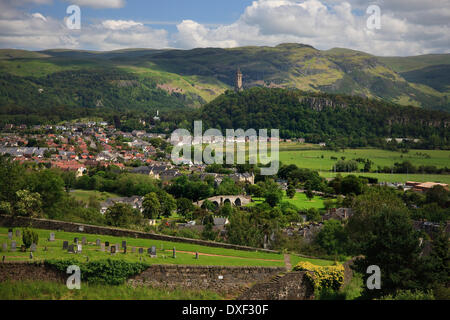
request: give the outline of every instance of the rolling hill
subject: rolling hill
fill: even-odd
[[[36,52],[10,49],[0,50],[0,114],[41,113],[51,113],[52,108],[75,108],[78,116],[87,110],[106,108],[121,111],[135,109],[143,111],[172,109],[178,107],[201,107],[234,86],[235,69],[239,66],[244,74],[244,87],[296,88],[305,91],[346,94],[385,100],[403,105],[411,105],[424,108],[450,111],[450,82],[449,78],[450,54],[432,55],[412,57],[378,57],[358,51],[338,48],[322,51],[304,44],[282,44],[275,47],[244,47],[228,49],[212,48],[203,48],[188,50],[174,50],[131,49],[106,52],[55,49]]]

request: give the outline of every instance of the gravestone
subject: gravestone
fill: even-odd
[[[151,248],[148,248],[147,250],[147,254],[150,255],[151,255]]]
[[[87,245],[87,242],[86,237],[83,237],[82,240],[82,245]]]
[[[11,240],[12,240],[13,236],[13,232],[11,231],[9,231],[8,234],[8,239]]]
[[[119,244],[115,244],[116,252],[119,252],[120,248]]]
[[[76,236],[74,239],[74,243],[77,244],[78,244],[78,240],[79,240]]]
[[[63,244],[63,250],[67,250],[69,245],[68,241],[64,241]]]
[[[116,253],[116,247],[115,246],[111,246],[110,251],[111,249],[111,253],[112,255]]]
[[[197,259],[199,259],[199,255],[197,251],[195,254],[195,259],[199,260]]]
[[[110,245],[108,241],[105,242],[105,247],[109,247],[109,245]]]
[[[105,244],[101,244],[101,251],[104,252],[105,252]]]
[[[83,232],[84,231],[84,227],[83,226],[79,226],[79,228],[78,228],[80,232]]]
[[[16,237],[20,238],[19,237],[21,236],[21,232],[20,229],[16,229],[15,233]]]
[[[151,249],[151,257],[156,257],[157,256],[156,251],[156,246],[152,246]]]
[[[176,249],[174,246],[173,251],[173,258],[176,258]]]
[[[122,248],[125,248],[127,246],[127,242],[126,241],[122,241]]]
[[[139,254],[143,254],[144,251],[143,248],[139,248],[138,250]]]
[[[82,251],[82,246],[83,245],[79,244],[77,246],[77,253],[81,253]]]
[[[33,259],[33,252],[30,252],[30,259]]]
[[[55,242],[55,233],[50,233],[49,241],[53,242],[54,240]]]
[[[8,246],[7,243],[3,243],[2,246],[2,251],[5,252],[8,250]]]
[[[101,241],[102,240],[98,239],[96,241],[96,246],[101,246]]]
[[[68,246],[68,252],[71,253],[75,253],[75,249],[73,244],[72,244]]]
[[[32,243],[31,247],[30,245],[30,250],[31,252],[35,252],[37,248],[36,244],[34,243]]]
[[[132,253],[136,253],[136,247],[132,247]]]
[[[16,247],[17,245],[15,240],[14,239],[11,243],[11,251],[15,252],[16,251]]]

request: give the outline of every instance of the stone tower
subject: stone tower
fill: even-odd
[[[243,74],[241,72],[239,66],[236,73],[235,84],[235,91],[238,92],[243,90]]]

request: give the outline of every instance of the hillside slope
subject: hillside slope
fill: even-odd
[[[2,92],[0,108],[9,105],[22,107],[57,106],[73,106],[87,108],[102,106],[118,110],[133,108],[144,110],[160,109],[184,106],[199,107],[212,100],[228,89],[233,87],[236,68],[240,67],[244,75],[244,87],[296,88],[306,91],[346,94],[378,99],[430,109],[450,110],[448,67],[450,63],[450,54],[409,57],[380,58],[358,51],[336,48],[324,52],[307,45],[297,44],[283,44],[275,47],[245,47],[228,49],[210,48],[187,50],[172,50],[131,49],[103,52],[72,50],[49,50],[38,52],[19,50],[0,50],[0,80]],[[80,82],[72,81],[82,73],[85,78],[90,78],[88,91]]]

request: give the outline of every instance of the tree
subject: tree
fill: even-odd
[[[309,200],[310,201],[314,198],[314,194],[311,189],[307,189],[306,191],[305,189],[305,194],[306,196]]]
[[[449,199],[449,193],[448,191],[444,189],[444,187],[440,185],[436,185],[431,189],[426,192],[426,202],[429,203],[437,203],[439,206],[444,207],[448,201]]]
[[[158,198],[156,193],[155,192],[151,192],[144,197],[143,204],[143,214],[145,218],[150,219],[154,219],[160,215],[161,211],[161,205]]]
[[[22,230],[22,240],[25,247],[26,248],[30,248],[33,243],[37,245],[39,240],[39,236],[37,232],[29,228],[26,228]]]
[[[311,208],[307,210],[306,216],[308,221],[319,222],[323,219],[322,218],[319,211],[315,208]]]
[[[414,290],[420,288],[419,277],[421,264],[419,258],[420,251],[418,234],[414,229],[412,222],[409,218],[405,210],[397,209],[392,210],[382,206],[380,211],[367,216],[367,221],[366,236],[360,244],[360,253],[363,257],[356,259],[354,265],[354,269],[364,275],[364,284],[370,275],[366,273],[368,267],[372,265],[376,265],[380,267],[381,273],[381,290],[371,290],[364,288],[363,296],[373,298],[393,294],[398,290]]]
[[[340,221],[333,219],[331,219],[324,222],[324,226],[323,227],[318,234],[315,240],[317,244],[325,250],[329,254],[342,254],[346,253],[347,235]]]
[[[342,194],[346,195],[352,193],[356,195],[362,194],[363,190],[363,182],[359,178],[354,175],[348,175],[342,179],[341,186],[341,190]]]
[[[191,218],[191,213],[194,209],[194,206],[190,200],[186,198],[180,198],[176,200],[177,204],[177,212],[186,219]]]
[[[118,227],[128,227],[132,225],[136,225],[140,223],[142,218],[140,212],[132,208],[129,204],[119,203],[115,203],[112,207],[108,208],[105,214],[106,223],[111,226]]]
[[[289,184],[287,190],[286,189],[286,194],[290,199],[294,198],[294,197],[296,193],[295,187],[291,184]]]
[[[230,203],[225,203],[220,209],[218,215],[219,216],[224,217],[228,217],[232,215],[233,209]]]
[[[17,200],[15,203],[13,213],[14,211],[14,215],[30,217],[34,218],[40,216],[42,211],[42,204],[41,197],[39,193],[33,193],[27,190],[20,190],[16,192]]]
[[[271,207],[275,207],[276,206],[281,202],[282,196],[281,190],[271,190],[273,191],[268,191],[265,195],[265,202],[269,204]]]
[[[177,209],[177,205],[176,201],[173,196],[162,190],[159,190],[157,193],[158,199],[161,205],[161,215],[162,215],[167,218],[171,216],[173,211]]]

